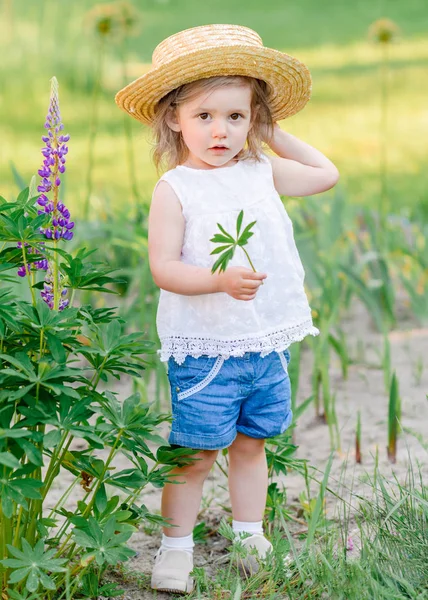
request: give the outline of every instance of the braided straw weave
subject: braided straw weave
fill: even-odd
[[[273,120],[277,121],[293,115],[302,109],[309,100],[311,92],[311,79],[309,71],[305,65],[293,57],[279,51],[264,47],[260,35],[245,26],[214,24],[187,29],[171,36],[162,41],[155,49],[152,56],[152,66],[150,70],[118,92],[115,98],[117,105],[133,117],[150,126],[154,117],[156,105],[163,96],[183,84],[208,77],[230,75],[242,75],[264,80],[270,87],[270,99]]]

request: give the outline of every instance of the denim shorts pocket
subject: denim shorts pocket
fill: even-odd
[[[220,370],[224,361],[224,357],[209,357],[205,355],[197,358],[188,355],[181,365],[172,360],[169,364],[169,376],[171,384],[174,386],[177,393],[177,401],[188,397],[201,390],[212,381]]]

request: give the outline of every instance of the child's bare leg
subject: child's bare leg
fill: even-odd
[[[175,469],[171,472],[176,480],[183,483],[174,484],[169,482],[163,488],[161,508],[162,516],[168,519],[170,523],[179,527],[164,527],[163,531],[166,536],[173,537],[182,537],[192,533],[200,506],[204,481],[208,475],[217,457],[218,450],[204,450],[199,453],[191,456],[194,458],[201,458],[191,465]]]
[[[266,503],[268,480],[268,472],[266,456],[264,446],[264,439],[255,439],[238,432],[237,437],[228,449],[229,457],[229,489],[232,508],[233,519],[237,521],[258,522],[263,519]]]

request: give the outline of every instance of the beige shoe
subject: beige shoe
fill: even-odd
[[[151,588],[156,590],[165,591],[189,593],[193,591],[193,579],[189,575],[193,568],[193,555],[185,550],[173,549],[159,549],[155,557],[155,562],[152,573],[151,582]]]
[[[260,567],[258,560],[263,560],[269,551],[272,551],[272,544],[267,540],[263,534],[254,534],[240,541],[250,552],[250,548],[256,548],[258,556],[248,554],[246,558],[242,558],[240,562],[240,567],[246,575],[251,575],[257,573]]]

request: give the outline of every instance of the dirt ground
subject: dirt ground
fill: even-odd
[[[399,434],[397,464],[391,465],[386,456],[388,401],[381,367],[382,338],[374,329],[364,307],[354,304],[352,316],[344,324],[349,346],[349,355],[357,361],[349,367],[348,379],[343,381],[339,360],[332,353],[331,370],[331,391],[336,394],[336,409],[340,426],[341,450],[335,453],[329,484],[349,500],[351,487],[355,495],[369,495],[368,476],[372,476],[377,446],[379,451],[379,468],[387,477],[394,472],[399,481],[404,481],[410,456],[414,465],[419,461],[426,480],[427,471],[428,411],[428,328],[418,327],[403,301],[399,307],[399,325],[390,335],[392,369],[396,371],[402,404],[402,425],[406,431]],[[201,511],[197,523],[203,521],[214,531],[205,544],[196,544],[194,553],[195,566],[205,566],[208,577],[214,573],[217,567],[228,560],[226,549],[228,542],[215,533],[222,516],[231,516],[226,478],[215,465],[205,484]],[[161,530],[147,533],[141,530],[132,537],[130,544],[139,554],[125,565],[135,575],[126,581],[124,600],[142,600],[172,598],[167,594],[150,592],[150,574],[154,556],[161,540]],[[327,426],[314,416],[314,407],[310,408],[300,419],[296,431],[295,443],[299,446],[298,457],[308,459],[309,464],[319,469],[317,476],[320,481],[330,453],[330,440]],[[302,353],[298,401],[301,402],[311,394],[311,354],[307,350]],[[299,505],[299,495],[305,487],[302,475],[292,473],[275,479],[286,484],[289,505]],[[153,512],[160,511],[161,490],[148,488],[140,500]],[[361,413],[363,462],[360,466],[355,463],[355,431],[358,409]],[[65,484],[71,480],[71,475],[66,472],[57,479],[49,500],[54,501],[60,497]],[[331,495],[326,499],[329,516],[335,517],[336,500]],[[129,393],[129,386],[122,381],[120,385],[124,398]],[[74,509],[78,491],[69,499],[68,508]],[[318,485],[314,481],[311,486],[312,493],[316,496]],[[167,439],[168,431],[167,425],[161,433]],[[292,524],[290,529],[297,531],[301,526]],[[347,469],[343,473],[343,466],[347,460]],[[356,506],[358,501],[354,498],[352,502]]]

